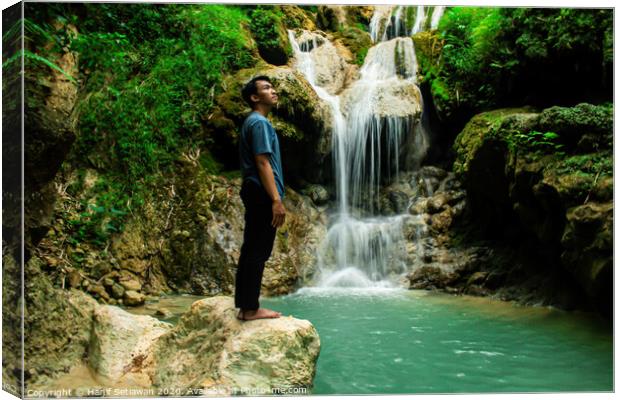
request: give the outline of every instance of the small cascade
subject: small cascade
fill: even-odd
[[[411,36],[419,32],[430,29],[437,29],[439,21],[445,9],[445,6],[420,6],[377,6],[370,23],[369,29],[372,41],[376,43],[389,40],[396,37],[407,36]]]
[[[437,29],[441,18],[442,17],[445,10],[445,6],[437,6],[433,11],[431,22],[431,29]]]
[[[416,14],[416,18],[411,31],[410,34],[413,35],[423,30],[424,26],[424,23],[426,19],[425,7],[423,6],[417,6]]]
[[[329,230],[318,251],[318,268],[314,283],[320,287],[392,287],[407,269],[407,244],[403,230],[413,217],[407,213],[388,216],[381,216],[380,198],[383,188],[397,181],[402,168],[419,166],[428,148],[428,136],[420,124],[423,107],[421,93],[416,83],[417,63],[413,42],[408,33],[417,22],[409,20],[415,15],[405,6],[377,6],[369,27],[371,37],[377,44],[370,48],[359,72],[359,79],[347,87],[327,90],[327,78],[319,80],[317,71],[321,68],[329,70],[329,63],[338,62],[335,58],[326,63],[320,55],[335,49],[323,33],[305,31],[289,32],[289,39],[294,52],[296,69],[304,75],[319,97],[330,106],[332,117],[331,134],[337,208],[331,215]],[[425,19],[424,10],[414,17]]]

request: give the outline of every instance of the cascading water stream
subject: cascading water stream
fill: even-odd
[[[395,37],[413,35],[419,32],[429,29],[437,29],[441,17],[445,9],[445,6],[425,6],[419,5],[414,8],[406,6],[377,6],[370,22],[369,29],[372,41],[376,43],[390,39]]]
[[[377,216],[377,207],[381,187],[398,177],[402,156],[421,158],[427,146],[425,134],[419,127],[421,109],[421,95],[416,83],[417,64],[412,39],[398,36],[388,41],[385,20],[392,15],[393,7],[378,7],[370,25],[371,36],[376,40],[381,30],[381,42],[370,48],[359,74],[360,78],[338,95],[330,93],[317,82],[316,71],[318,53],[336,50],[328,39],[317,33],[303,31],[298,36],[289,30],[289,38],[295,55],[296,67],[306,78],[319,97],[330,106],[332,117],[332,150],[338,211],[331,216],[332,222],[325,239],[319,248],[317,285],[325,287],[390,287],[405,270],[405,242],[402,225],[407,215]],[[407,35],[405,24],[397,23],[392,32]],[[396,11],[398,22],[404,9]],[[418,149],[403,149],[417,143]]]

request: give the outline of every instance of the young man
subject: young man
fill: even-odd
[[[242,90],[242,95],[253,111],[247,117],[242,126],[239,141],[240,162],[243,178],[243,182],[240,194],[245,207],[245,220],[244,241],[242,246],[236,275],[235,306],[240,309],[237,317],[242,320],[249,320],[265,318],[277,318],[282,315],[275,311],[259,307],[259,299],[262,277],[265,263],[271,255],[276,231],[285,221],[286,210],[282,203],[284,187],[278,138],[272,125],[266,117],[278,100],[276,92],[269,78],[265,76],[257,76],[248,82]]]

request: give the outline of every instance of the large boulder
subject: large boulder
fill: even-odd
[[[562,238],[562,245],[565,250],[562,254],[563,263],[575,277],[606,315],[611,315],[613,310],[613,259],[612,255],[613,243],[613,203],[590,203],[574,207],[567,211],[567,223]]]
[[[256,393],[272,393],[272,388],[300,387],[311,388],[320,348],[319,336],[311,322],[290,317],[242,322],[237,319],[233,299],[229,297],[214,297],[195,302],[176,327],[159,339],[152,349],[152,357],[148,361],[145,369],[152,378],[153,386],[163,388],[176,388],[181,393],[192,393],[197,390],[209,392],[230,394],[245,390],[252,390]]]
[[[25,267],[27,278],[25,289],[26,300],[24,318],[24,339],[25,351],[24,355],[26,388],[40,381],[69,371],[69,369],[80,362],[88,351],[93,312],[98,305],[94,299],[83,292],[75,289],[63,290],[54,288],[45,273],[40,270],[45,261],[33,256]],[[11,308],[5,308],[6,312],[10,312]],[[9,370],[9,374],[16,371]]]
[[[94,311],[93,320],[93,329],[91,335],[88,356],[89,363],[93,370],[103,377],[112,381],[117,381],[127,373],[137,361],[146,358],[148,352],[156,339],[171,329],[172,325],[158,320],[150,316],[134,315],[115,306],[100,306]]]
[[[573,108],[555,107],[538,112],[531,109],[504,109],[479,114],[470,121],[456,139],[453,147],[456,155],[454,171],[464,181],[472,215],[489,237],[528,245],[533,249],[531,255],[545,260],[551,274],[557,265],[564,269],[565,274],[580,286],[590,302],[608,316],[611,309],[611,286],[605,283],[611,272],[613,248],[609,233],[613,212],[612,111],[610,107],[581,104]],[[582,294],[572,293],[578,297]]]

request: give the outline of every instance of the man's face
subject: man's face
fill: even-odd
[[[258,80],[260,81],[256,81],[257,94],[252,95],[252,100],[257,103],[266,105],[273,106],[277,104],[278,98],[277,94],[272,84],[266,81]]]

